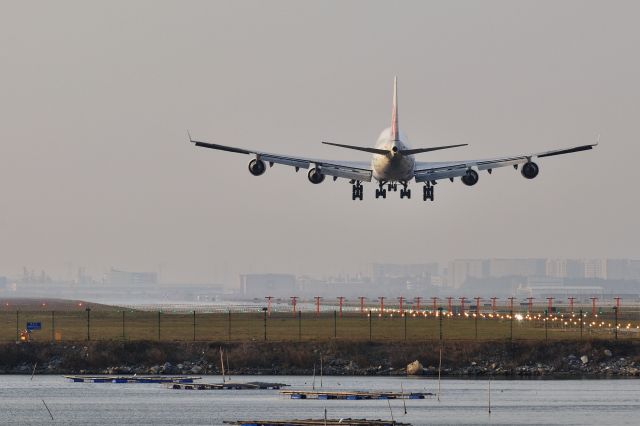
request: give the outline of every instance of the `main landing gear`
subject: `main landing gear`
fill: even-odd
[[[407,181],[403,181],[399,182],[403,185],[403,189],[400,190],[400,197],[401,199],[405,197],[408,199],[412,198],[411,197],[411,190],[407,188],[408,184]]]
[[[352,200],[354,200],[358,199],[362,201],[363,199],[363,185],[359,182],[361,181],[357,181],[353,184],[352,189]],[[376,199],[377,197],[377,191],[376,193]]]
[[[375,196],[377,200],[380,196],[381,197],[384,199],[386,199],[386,195],[387,191],[388,190],[384,189],[384,181],[382,181],[379,183],[379,187],[380,188],[376,189]],[[391,184],[388,185],[391,186]]]
[[[434,201],[434,188],[430,182],[427,182],[423,188],[423,200],[425,201],[429,200]]]
[[[389,183],[387,187],[388,190],[396,192],[397,190],[397,183]]]

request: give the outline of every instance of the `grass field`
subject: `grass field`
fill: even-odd
[[[90,313],[76,303],[71,309],[51,311],[42,306],[37,310],[0,310],[0,341],[15,341],[19,330],[25,330],[27,322],[41,322],[41,329],[31,332],[32,341],[134,340],[189,341],[262,341],[266,338],[270,341],[308,341],[339,340],[368,341],[439,340],[441,331],[444,340],[480,340],[513,339],[517,340],[572,339],[586,338],[613,338],[615,319],[612,313],[596,317],[586,316],[581,330],[578,314],[552,315],[546,321],[543,313],[530,317],[525,314],[515,314],[512,320],[508,314],[474,316],[474,315],[443,316],[416,314],[374,314],[345,313],[342,317],[332,312],[322,314],[318,317],[312,312],[303,312],[297,317],[291,313],[273,312],[265,319],[264,312],[246,313],[174,313],[92,308]],[[640,337],[640,322],[636,311],[621,310],[618,317],[618,339],[631,339]]]

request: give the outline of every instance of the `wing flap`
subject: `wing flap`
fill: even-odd
[[[320,163],[318,165],[322,174],[336,177],[355,180],[360,181],[370,182],[372,177],[372,170],[363,169],[341,165],[326,163]]]
[[[420,170],[415,172],[415,178],[416,182],[438,181],[437,180],[453,178],[463,176],[465,175],[468,169],[465,164],[465,166],[451,169],[431,170]]]
[[[294,158],[274,155],[268,154],[259,154],[258,157],[262,160],[266,162],[279,164],[286,165],[298,168],[308,169],[310,164],[308,160]]]

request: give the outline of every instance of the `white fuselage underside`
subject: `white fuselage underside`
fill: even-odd
[[[413,179],[415,162],[413,155],[408,155],[394,154],[390,153],[385,155],[377,154],[373,154],[372,165],[373,177],[379,181],[408,181]],[[391,128],[386,128],[380,135],[374,148],[392,151],[395,146],[399,150],[408,149],[407,142],[407,137],[401,131],[399,140],[393,140],[391,133]]]

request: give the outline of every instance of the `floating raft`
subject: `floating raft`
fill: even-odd
[[[243,383],[237,382],[215,383],[216,384],[204,383],[200,383],[188,384],[175,382],[166,385],[166,387],[170,389],[189,390],[236,390],[259,389],[265,390],[266,389],[279,389],[289,385],[280,383],[256,382],[249,382]]]
[[[325,391],[308,391],[287,390],[279,392],[282,394],[289,395],[291,399],[318,399],[322,400],[337,399],[356,400],[379,399],[424,399],[428,396],[432,396],[435,395],[431,393],[415,392],[408,392],[404,393],[396,392],[347,392]]]
[[[80,383],[193,383],[193,381],[201,379],[201,377],[191,376],[162,376],[158,375],[150,376],[111,376],[113,375],[95,376],[73,375],[71,376],[64,376],[68,381]]]
[[[236,421],[224,421],[225,424],[247,426],[298,426],[321,425],[326,425],[331,426],[336,425],[345,426],[412,426],[407,423],[402,423],[390,420],[380,420],[356,419],[344,418],[342,419],[326,419],[286,420],[258,420]]]

